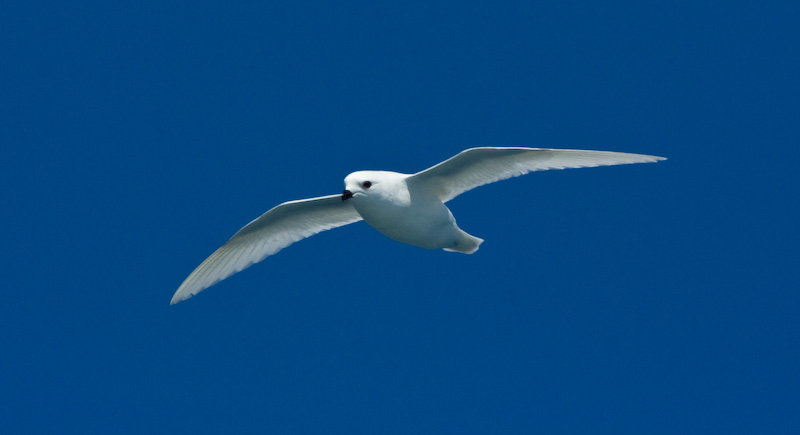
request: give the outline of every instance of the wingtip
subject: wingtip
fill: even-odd
[[[189,294],[188,296],[186,295],[181,295],[180,292],[180,288],[172,297],[170,302],[170,306],[174,305],[187,299],[191,297],[193,295]]]
[[[640,159],[637,161],[632,162],[635,163],[653,163],[666,160],[668,159],[665,157],[658,156],[652,155],[648,155],[640,154],[638,158]]]

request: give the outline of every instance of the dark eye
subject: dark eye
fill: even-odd
[[[373,184],[369,181],[366,181],[362,183],[362,187],[365,189],[369,189],[372,185]]]

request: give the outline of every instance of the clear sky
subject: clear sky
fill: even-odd
[[[686,1],[460,2],[29,2],[6,5],[0,21],[0,198],[3,210],[3,289],[0,293],[0,418],[3,433],[143,434],[154,433],[797,433],[800,429],[798,206],[800,9],[795,2]],[[449,203],[462,229],[486,240],[475,255],[428,251],[393,242],[362,223],[314,236],[174,307],[168,301],[185,276],[242,226],[279,202],[342,192],[344,176],[361,168],[416,172],[475,145],[598,149],[659,155],[670,159],[656,164],[541,172],[479,188]]]

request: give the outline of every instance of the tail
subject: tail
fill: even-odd
[[[480,245],[484,240],[469,234],[458,228],[458,230],[453,246],[449,248],[443,248],[444,250],[452,252],[459,252],[467,254],[471,254],[477,251]]]

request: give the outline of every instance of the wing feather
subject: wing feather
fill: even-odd
[[[446,202],[467,191],[482,185],[540,170],[574,168],[651,162],[655,162],[666,159],[662,157],[637,154],[601,151],[561,149],[481,147],[468,149],[445,161],[409,177],[409,183],[417,183],[433,192],[442,202]]]
[[[352,201],[341,201],[341,195],[331,195],[322,197],[286,202],[273,208],[241,229],[222,246],[213,253],[186,278],[172,298],[171,304],[183,301],[222,280],[278,252],[293,243],[323,231],[359,221],[361,217],[352,206]]]

